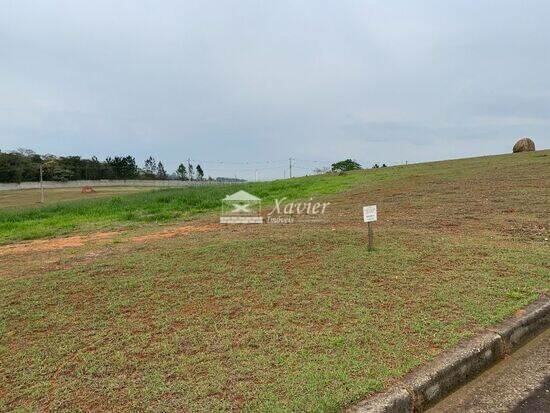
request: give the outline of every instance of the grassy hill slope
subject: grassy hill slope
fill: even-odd
[[[14,224],[25,231],[69,217],[78,231],[102,225],[116,227],[129,221],[140,228],[128,228],[114,237],[61,249],[18,250],[0,246],[0,411],[194,411],[303,411],[338,412],[345,406],[387,386],[418,365],[525,306],[550,288],[549,248],[550,150],[531,153],[477,158],[358,172],[339,177],[315,177],[246,186],[249,191],[270,200],[277,196],[317,198],[332,202],[324,220],[286,225],[216,226],[218,202],[228,188],[210,188],[204,193],[169,191],[142,194],[110,201],[70,204],[51,209],[14,213]],[[179,220],[199,211],[207,211],[185,224],[187,229],[166,237],[158,233],[157,223],[147,223],[147,214],[165,214],[181,228]],[[378,204],[380,220],[374,225],[376,250],[368,253],[361,205]],[[89,207],[97,221],[80,221]],[[4,240],[18,237],[4,228]]]
[[[212,211],[219,211],[222,197],[242,189],[262,198],[266,205],[278,198],[285,197],[296,200],[316,196],[338,193],[359,185],[376,185],[388,181],[391,185],[400,180],[423,176],[432,176],[451,181],[468,175],[473,176],[485,173],[485,169],[500,168],[510,168],[510,178],[513,179],[513,167],[527,163],[540,168],[548,164],[548,151],[540,151],[534,154],[507,155],[428,163],[372,170],[355,171],[340,175],[323,175],[260,183],[157,190],[128,195],[111,197],[106,199],[94,199],[59,203],[38,208],[25,208],[5,210],[0,209],[0,244],[9,242],[62,235],[76,231],[91,231],[99,229],[134,226],[146,223],[163,223],[189,219],[196,214]]]

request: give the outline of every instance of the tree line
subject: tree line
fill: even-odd
[[[357,161],[350,159],[345,159],[347,160],[340,161],[332,164],[330,169],[326,168],[316,170],[316,172],[321,173],[325,173],[329,171],[336,172],[343,172],[362,169],[362,167]],[[376,162],[371,168],[376,169],[381,167],[384,168],[388,166],[384,163],[380,167]]]
[[[130,156],[120,156],[108,157],[102,162],[95,156],[90,159],[82,158],[78,156],[70,156],[40,155],[29,149],[19,149],[15,151],[4,152],[0,151],[0,182],[7,183],[16,183],[28,181],[38,181],[40,177],[40,170],[42,166],[43,180],[54,181],[87,180],[114,179],[154,179],[165,180],[169,179],[190,180],[206,180],[203,168],[199,165],[193,166],[190,162],[186,166],[182,162],[174,173],[169,174],[162,162],[150,156],[145,162],[143,167],[139,167],[134,157]]]

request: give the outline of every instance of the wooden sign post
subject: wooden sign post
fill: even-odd
[[[363,209],[364,222],[366,222],[368,226],[368,250],[371,251],[374,249],[373,231],[371,223],[377,220],[377,205],[372,205],[370,206],[364,206]]]

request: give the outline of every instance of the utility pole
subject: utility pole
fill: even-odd
[[[190,182],[192,180],[191,169],[191,160],[189,157],[187,161],[188,165],[188,178]]]
[[[289,177],[292,178],[292,158],[289,158]]]
[[[41,163],[40,168],[40,180],[41,198],[41,203],[44,203],[44,196],[43,179],[43,167]]]
[[[255,182],[258,182],[258,171],[256,168],[255,173]]]

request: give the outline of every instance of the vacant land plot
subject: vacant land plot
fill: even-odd
[[[374,182],[399,176],[400,172],[398,168],[371,175],[361,173],[308,177],[263,183],[218,185],[205,187],[194,187],[148,191],[128,196],[117,196],[101,199],[83,199],[77,202],[58,203],[30,209],[0,210],[0,244],[12,241],[40,238],[69,233],[76,231],[87,232],[100,229],[142,226],[149,223],[162,223],[186,219],[200,213],[219,210],[222,198],[231,193],[241,189],[251,191],[268,203],[278,197],[286,197],[292,199],[340,192],[367,180]]]
[[[81,188],[66,188],[44,189],[44,200],[46,205],[60,203],[58,202],[109,197],[117,195],[122,195],[151,190],[153,188],[135,187],[96,187],[93,193],[82,193]],[[31,206],[44,206],[40,203],[41,199],[40,189],[27,189],[25,190],[12,190],[0,191],[0,210],[5,209],[27,208]]]
[[[278,196],[317,198],[332,202],[324,222],[287,225],[221,226],[215,223],[221,192],[208,195],[198,209],[199,197],[182,205],[181,192],[167,191],[134,195],[117,201],[126,208],[135,205],[135,223],[148,206],[166,214],[182,207],[203,212],[190,221],[160,228],[153,221],[144,226],[100,234],[87,233],[77,224],[78,238],[61,246],[59,240],[39,240],[0,247],[0,410],[111,411],[339,411],[342,407],[391,384],[403,374],[460,341],[519,309],[550,288],[549,240],[550,151],[488,157],[366,171],[336,177],[313,177],[246,188],[268,200]],[[376,250],[368,253],[360,206],[377,203]],[[109,216],[115,229],[121,218],[100,208],[97,217]],[[75,212],[63,209],[45,215],[54,222],[55,213],[74,219]],[[39,216],[28,215],[29,222],[41,223]],[[26,231],[23,218],[13,216]]]

